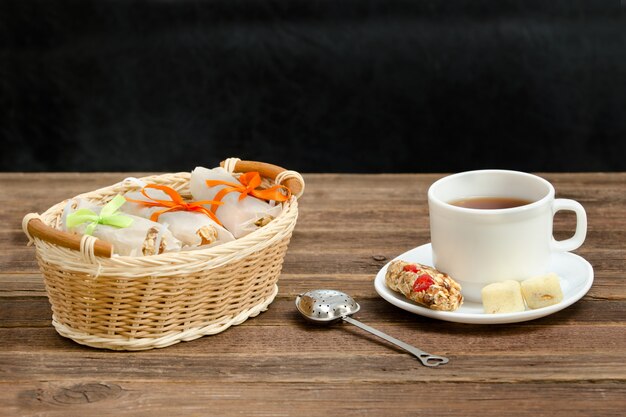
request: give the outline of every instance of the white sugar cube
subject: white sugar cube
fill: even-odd
[[[521,288],[523,296],[529,308],[534,309],[540,308],[556,304],[563,300],[563,295],[558,276],[554,272],[546,275],[530,278],[521,282]]]
[[[508,313],[524,311],[525,310],[525,306],[521,291],[520,285],[519,281],[509,280],[506,281],[490,284],[484,287],[481,292],[484,311],[487,313]]]

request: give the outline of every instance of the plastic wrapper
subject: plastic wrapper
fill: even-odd
[[[224,195],[221,200],[224,204],[218,207],[215,213],[220,221],[236,238],[240,238],[266,225],[281,213],[283,206],[272,201],[268,202],[249,195],[240,200],[241,192],[233,191]],[[206,184],[206,180],[215,180],[238,184],[238,180],[224,169],[220,167],[209,169],[201,167],[197,167],[191,172],[190,189],[194,199],[199,200],[214,200],[217,194],[229,185],[218,185],[210,187]]]
[[[162,206],[155,206],[151,207],[131,200],[142,201],[150,203],[156,201],[169,201],[173,202],[171,197],[165,192],[159,189],[145,188],[144,191],[147,196],[140,192],[130,192],[125,195],[127,201],[121,210],[126,213],[150,219],[154,214],[158,214],[156,221],[167,226],[174,236],[181,241],[185,248],[209,247],[235,240],[231,233],[206,214],[192,211],[179,210],[165,211],[169,208]]]
[[[61,217],[61,228],[66,231],[81,234],[85,234],[91,226],[91,234],[95,237],[112,244],[114,254],[125,256],[149,256],[171,251],[179,251],[182,246],[181,242],[175,238],[165,225],[141,217],[123,213],[119,213],[132,219],[132,223],[127,227],[117,227],[105,224],[97,224],[92,227],[90,222],[85,222],[72,227],[68,227],[68,215],[76,212],[81,209],[87,209],[99,215],[103,207],[82,199],[73,199],[68,201]]]

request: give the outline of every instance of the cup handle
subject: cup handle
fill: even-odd
[[[576,212],[576,227],[575,234],[571,238],[560,241],[555,240],[552,236],[552,250],[559,251],[565,252],[574,250],[581,246],[586,237],[587,227],[587,220],[586,213],[582,205],[576,201],[569,199],[555,199],[553,206],[553,217],[558,211],[565,210]]]

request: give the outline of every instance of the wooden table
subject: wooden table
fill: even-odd
[[[440,175],[306,175],[307,189],[300,205],[300,216],[279,282],[280,292],[267,312],[223,333],[158,350],[130,353],[99,350],[82,346],[58,335],[51,325],[51,313],[32,247],[28,247],[20,225],[24,213],[42,211],[65,198],[120,181],[129,173],[104,174],[1,174],[0,239],[0,416],[186,416],[404,416],[433,415],[498,416],[510,415],[623,416],[626,408],[626,173],[544,174],[555,186],[559,197],[576,199],[585,206],[590,223],[586,242],[577,252],[594,266],[596,280],[588,294],[575,305],[544,319],[509,325],[466,325],[433,320],[400,310],[379,297],[372,286],[375,274],[388,260],[409,249],[429,241],[426,190]],[[294,307],[295,296],[302,291],[322,287],[340,289],[352,295],[363,305],[357,319],[427,351],[450,357],[449,365],[429,369],[395,347],[346,323],[329,328],[314,327],[300,319]],[[573,215],[560,214],[556,221],[557,237],[564,238],[573,227]]]

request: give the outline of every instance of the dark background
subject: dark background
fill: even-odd
[[[504,168],[534,171],[626,171],[626,21],[623,2],[616,1],[352,0],[243,0],[41,1],[0,1],[0,171],[180,171],[199,165],[212,166],[229,155],[271,162],[304,172],[448,172],[479,168]]]

